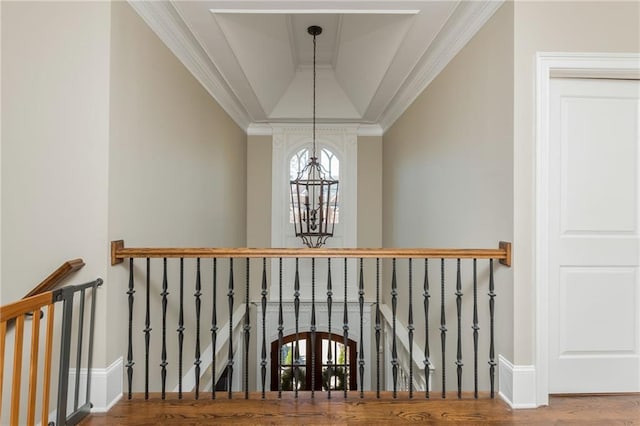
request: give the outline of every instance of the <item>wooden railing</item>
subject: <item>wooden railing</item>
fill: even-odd
[[[88,413],[91,406],[90,399],[90,377],[95,309],[96,290],[102,283],[101,279],[80,285],[64,287],[54,291],[41,291],[55,283],[60,279],[48,279],[48,284],[39,286],[40,293],[0,307],[0,421],[2,421],[3,400],[2,396],[8,331],[13,331],[14,337],[9,346],[13,348],[13,364],[10,373],[11,391],[9,425],[25,424],[34,425],[36,420],[37,392],[41,392],[41,398],[39,419],[41,425],[48,425],[51,389],[52,357],[54,345],[60,350],[60,363],[58,367],[58,388],[56,406],[56,426],[77,424]],[[69,379],[72,338],[72,322],[74,306],[79,308],[77,340],[74,345],[77,351],[76,364],[76,378],[82,362],[85,293],[88,289],[92,292],[89,328],[88,357],[88,374],[85,405],[79,406],[78,399],[80,388],[77,380],[74,389],[75,398],[71,414],[67,416],[67,398],[69,391]],[[29,355],[28,390],[26,406],[26,418],[20,418],[23,374],[25,323],[28,319],[32,322]],[[44,359],[42,385],[38,387],[38,376],[40,368],[40,325],[42,318],[46,318]],[[55,305],[58,301],[63,304],[62,323],[55,324]],[[54,326],[61,331],[60,341],[54,342]],[[74,305],[74,296],[76,292],[80,294],[79,303]],[[68,264],[73,268],[78,268],[78,262]]]
[[[494,261],[511,266],[511,243],[501,242],[497,249],[361,249],[217,248],[127,248],[122,240],[111,243],[111,264],[116,265],[128,259],[127,301],[128,305],[127,394],[130,399],[134,391],[134,367],[141,339],[133,335],[134,311],[144,316],[144,396],[148,399],[150,390],[151,312],[162,312],[160,359],[161,394],[164,399],[169,364],[177,365],[178,396],[182,399],[183,344],[186,330],[184,316],[186,311],[194,321],[194,397],[199,399],[201,364],[216,365],[215,350],[211,360],[202,360],[200,331],[202,326],[203,281],[201,271],[201,259],[213,259],[212,266],[206,263],[213,276],[205,285],[211,292],[211,344],[215,349],[219,331],[217,313],[220,308],[218,293],[225,291],[228,322],[232,324],[238,271],[234,272],[234,259],[244,259],[244,306],[244,351],[239,359],[235,359],[236,352],[230,343],[224,377],[228,380],[225,389],[231,399],[234,368],[240,361],[244,374],[241,387],[247,399],[250,391],[248,375],[250,331],[261,325],[261,340],[257,342],[258,387],[264,397],[267,386],[267,365],[278,362],[278,393],[282,394],[282,358],[269,360],[266,337],[268,283],[267,259],[272,259],[271,287],[279,291],[279,295],[272,294],[271,301],[277,305],[278,353],[283,349],[283,332],[287,327],[298,336],[302,318],[310,334],[311,357],[315,356],[315,336],[318,331],[317,313],[321,310],[328,323],[321,332],[332,336],[332,320],[342,317],[340,342],[345,347],[354,334],[358,337],[357,358],[349,373],[358,377],[357,391],[363,396],[365,390],[375,390],[379,398],[382,384],[380,368],[383,337],[390,343],[391,352],[386,362],[392,373],[392,383],[385,384],[396,395],[398,387],[399,363],[397,321],[406,321],[409,361],[414,359],[415,322],[413,260],[423,260],[422,302],[425,328],[423,362],[424,370],[415,372],[411,361],[408,368],[409,397],[413,397],[413,374],[424,374],[421,383],[428,383],[428,375],[434,365],[429,344],[429,317],[437,312],[430,307],[430,296],[437,294],[440,299],[439,333],[441,361],[439,371],[442,377],[442,398],[446,393],[445,367],[452,361],[446,357],[447,323],[453,321],[457,323],[456,357],[454,362],[459,398],[462,390],[463,370],[461,320],[462,298],[461,260],[469,259],[472,263],[473,312],[469,315],[473,332],[473,372],[474,396],[478,398],[478,346],[479,332],[477,263],[488,259],[488,269],[482,280],[487,284],[489,316],[485,323],[489,328],[489,347],[488,360],[491,398],[495,393],[495,350],[494,317],[495,302]],[[389,260],[390,282],[387,287],[392,319],[391,334],[384,336],[381,315],[381,260]],[[194,309],[184,308],[185,260],[190,260],[195,276]],[[168,326],[167,308],[170,304],[177,317],[177,353],[171,360],[167,350]],[[261,259],[260,295],[258,300],[250,301],[251,286],[250,271],[251,259]],[[310,293],[310,301],[301,299],[301,274],[297,265],[300,258],[311,258],[311,277],[306,277]],[[295,259],[295,279],[292,274],[293,290],[283,298],[283,259]],[[317,303],[317,259],[326,259],[326,299]],[[294,380],[293,391],[298,394],[302,358],[299,354],[300,345],[296,336],[292,365]],[[368,294],[365,308],[364,259],[375,277],[375,300],[372,292]],[[365,358],[363,342],[368,332],[375,335],[375,363]],[[445,259],[455,261],[446,265],[456,268],[455,287],[449,291],[445,285]],[[150,271],[152,259],[161,259],[161,275],[153,285]],[[138,289],[145,295],[143,307],[136,304],[136,278],[143,275],[145,285]],[[327,363],[323,365],[330,377],[337,364],[337,355],[329,350]],[[229,284],[223,289],[218,287],[221,259],[225,259],[228,275],[223,278]],[[408,293],[403,319],[398,318],[398,299],[401,290]],[[454,320],[448,318],[448,304],[444,301],[449,292],[455,296]],[[170,277],[167,266],[170,259],[179,259],[179,276]],[[316,389],[316,361],[311,359],[311,397]],[[258,324],[251,326],[249,311],[252,302],[257,306]],[[372,330],[364,330],[364,317],[371,306]],[[397,259],[408,259],[408,269],[401,273],[397,271]],[[429,289],[429,276],[440,277],[440,288]],[[338,280],[344,287],[344,300],[335,300]],[[289,319],[283,313],[283,305],[292,303],[295,311]],[[354,305],[355,316],[359,315],[355,330],[348,317],[352,314],[349,303]],[[366,367],[370,371],[372,379],[368,388],[364,381]],[[150,310],[150,299],[160,299],[161,306]],[[133,259],[146,259],[146,267],[137,268]],[[169,297],[171,286],[178,291],[179,298]],[[348,279],[352,267],[357,271],[355,280]],[[429,269],[429,260],[435,260],[439,268]],[[216,386],[208,390],[215,399]],[[342,313],[335,309],[335,304],[342,304]],[[336,261],[332,272],[331,258],[345,261]],[[427,387],[424,395],[429,398],[431,390]],[[352,297],[350,302],[346,299],[350,288]]]
[[[54,289],[73,273],[77,271],[85,266],[83,259],[79,258],[77,259],[69,260],[65,262],[35,287],[24,296],[24,299],[49,291]]]

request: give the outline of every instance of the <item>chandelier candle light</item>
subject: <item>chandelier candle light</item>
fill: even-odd
[[[300,237],[305,245],[310,248],[320,248],[329,237],[333,236],[337,211],[338,191],[339,181],[332,178],[319,162],[316,152],[316,36],[322,33],[322,28],[318,26],[310,26],[307,30],[313,37],[313,101],[312,152],[308,163],[299,173],[296,179],[290,181],[291,189],[291,200],[296,237]]]

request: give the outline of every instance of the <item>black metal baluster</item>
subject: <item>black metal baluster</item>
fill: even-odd
[[[392,343],[392,357],[391,364],[392,362],[393,385],[393,398],[397,397],[398,362],[397,351],[396,319],[397,305],[397,298],[398,294],[397,290],[396,267],[396,259],[393,257],[392,264],[392,289],[391,293],[392,297],[392,328],[393,332]]]
[[[265,390],[266,382],[267,351],[266,346],[266,318],[267,296],[267,288],[266,265],[266,258],[263,258],[263,264],[261,292],[262,321],[262,337],[261,360],[261,369],[262,399],[265,399],[266,393],[266,388]]]
[[[430,358],[429,335],[429,308],[430,294],[428,272],[428,259],[425,257],[423,292],[423,296],[425,324],[425,349],[424,356],[426,392],[425,397],[430,399]]]
[[[200,324],[201,302],[201,259],[197,257],[197,265],[196,276],[195,291],[194,295],[195,299],[196,328],[195,345],[195,359],[194,363],[195,367],[195,400],[199,399],[200,376],[201,370],[201,362],[200,355],[201,357],[200,344]]]
[[[212,297],[212,320],[211,325],[212,355],[212,365],[211,369],[212,381],[211,398],[216,399],[216,358],[217,336],[218,327],[217,323],[217,260],[215,257],[213,260],[213,275],[212,280],[213,284]]]
[[[299,269],[299,260],[297,257],[295,260],[294,295],[295,324],[295,338],[294,361],[294,390],[296,400],[298,397],[299,373],[300,375],[299,366],[299,356],[300,358],[299,349],[299,308],[300,302],[299,298],[300,294]]]
[[[493,263],[493,259],[490,259],[490,273],[489,292],[488,294],[490,298],[489,302],[490,314],[490,351],[489,355],[490,375],[490,392],[491,398],[495,398],[495,368],[496,364],[495,359],[494,336],[494,299],[496,295],[494,291],[494,282]]]
[[[284,326],[283,325],[283,310],[282,301],[283,297],[282,284],[283,273],[282,262],[282,258],[279,258],[279,301],[278,324],[278,397],[281,398],[282,396],[282,357],[283,335]]]
[[[134,292],[135,294],[134,285],[133,258],[129,258],[129,279],[127,295],[128,295],[128,336],[127,366],[128,394],[128,399],[132,399],[133,364],[134,366],[133,355],[132,330],[133,314]]]
[[[359,298],[360,320],[360,334],[359,357],[359,368],[360,390],[360,398],[364,398],[364,392],[363,388],[365,363],[364,358],[364,346],[363,341],[364,331],[363,326],[364,304],[364,286],[363,263],[363,258],[360,258],[359,264],[360,268],[359,287]]]
[[[457,263],[456,296],[457,322],[457,355],[456,359],[457,373],[457,385],[458,383],[457,393],[458,399],[461,399],[462,393],[462,339],[461,314],[462,298],[463,294],[461,290],[461,270],[460,259],[457,259]]]
[[[183,366],[183,355],[184,325],[183,299],[184,287],[184,258],[180,258],[180,271],[179,294],[179,319],[177,333],[178,331],[178,398],[182,400],[182,388]]]
[[[228,294],[229,322],[229,338],[228,349],[227,372],[227,384],[228,398],[232,400],[232,390],[233,368],[233,316],[234,294],[234,281],[233,262],[233,258],[229,258],[230,269],[229,274]]]
[[[328,372],[329,381],[327,387],[327,391],[328,399],[331,399],[332,371],[332,361],[333,356],[332,351],[332,331],[331,327],[332,325],[331,321],[332,315],[332,298],[333,294],[332,289],[331,264],[331,258],[328,258],[327,268],[328,272],[327,283],[327,299],[328,321],[328,328],[329,340],[327,356]]]
[[[249,350],[250,336],[250,329],[249,302],[250,271],[250,259],[246,257],[246,264],[245,299],[245,305],[244,328],[244,369],[244,385],[245,399],[248,399],[249,395],[248,382]]]
[[[348,364],[350,357],[348,353],[348,334],[349,330],[348,309],[347,301],[348,291],[347,285],[348,277],[348,269],[347,258],[344,258],[344,293],[343,316],[343,339],[345,355],[345,364]],[[344,387],[344,398],[347,398],[348,389],[351,381],[351,375],[353,374],[352,367],[354,367],[350,365],[347,367],[349,371],[348,380],[345,380]]]
[[[376,257],[376,307],[375,328],[376,350],[376,395],[379,400],[380,397],[380,355],[381,333],[381,324],[380,301],[380,259]]]
[[[85,302],[85,289],[82,289],[80,293],[79,319],[78,322],[78,342],[76,364],[75,390],[74,395],[74,412],[78,410],[79,397],[80,393],[80,371],[82,355],[83,337],[84,314]]]
[[[168,294],[167,265],[167,258],[163,258],[163,279],[161,297],[162,295],[162,352],[161,356],[162,358],[160,366],[161,368],[162,396],[163,401],[166,396],[166,380],[167,372],[166,368],[168,364],[167,361],[167,352],[166,339],[167,335],[166,330],[166,314],[168,301],[167,298]]]
[[[146,258],[146,299],[145,322],[145,327],[144,331],[145,337],[145,399],[149,399],[149,357],[150,337],[150,333],[152,329],[150,326],[150,258]]]
[[[315,377],[316,369],[315,363],[316,359],[315,355],[316,335],[316,322],[315,299],[315,258],[311,257],[311,276],[312,298],[311,314],[310,331],[310,335],[311,343],[310,341],[311,353],[311,397],[314,398],[315,396]]]
[[[472,328],[473,330],[474,352],[474,398],[478,399],[478,332],[479,328],[478,323],[477,296],[477,259],[473,258],[473,324]]]
[[[408,261],[409,265],[409,301],[408,324],[409,350],[409,398],[413,398],[413,345],[414,331],[413,308],[413,304],[412,287],[413,277],[412,260],[411,257]]]
[[[443,257],[441,260],[441,311],[440,332],[441,336],[442,356],[442,398],[446,398],[446,360],[445,356],[446,334],[447,330],[446,326],[445,305],[445,260]]]

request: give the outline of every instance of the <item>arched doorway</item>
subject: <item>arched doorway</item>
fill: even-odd
[[[283,338],[280,352],[278,339],[271,343],[271,390],[276,392],[279,388],[278,383],[282,382],[282,391],[292,391],[297,381],[297,390],[311,390],[312,384],[312,363],[315,358],[315,391],[343,390],[346,385],[351,391],[357,388],[356,342],[349,338],[345,348],[343,336],[321,332],[316,332],[315,357],[313,357],[310,332],[298,333],[297,341],[294,333]],[[280,356],[280,375],[279,370],[278,356]],[[296,357],[299,362],[295,363]]]

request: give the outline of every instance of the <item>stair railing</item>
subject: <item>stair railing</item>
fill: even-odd
[[[0,308],[0,421],[2,421],[2,397],[8,332],[13,331],[14,338],[9,346],[13,346],[12,369],[9,370],[11,387],[9,424],[14,425],[24,424],[34,425],[36,421],[37,394],[40,393],[40,412],[39,417],[41,425],[75,425],[88,414],[91,407],[90,398],[90,387],[95,314],[96,289],[104,282],[99,279],[80,285],[70,285],[56,290],[42,291],[38,294],[23,299]],[[83,405],[79,405],[80,386],[78,382],[84,342],[85,293],[91,291],[91,298],[88,345],[87,378],[85,401]],[[73,297],[79,293],[76,350],[76,377],[73,403],[68,402],[69,388],[70,362],[72,342],[72,326],[75,306]],[[30,346],[27,350],[29,354],[28,389],[25,418],[21,417],[21,399],[25,393],[22,386],[25,345],[25,323],[31,320],[31,333]],[[55,423],[49,421],[53,354],[54,345],[60,349],[57,401],[55,405]],[[44,318],[46,322],[44,334],[45,344],[44,349],[42,386],[38,385],[38,375],[41,363],[40,359],[41,323]],[[55,324],[55,305],[62,302],[62,324]],[[59,342],[54,342],[54,328],[61,328],[61,338]]]
[[[474,397],[478,399],[479,348],[478,300],[479,296],[477,265],[479,261],[488,261],[488,271],[481,284],[487,287],[489,318],[483,326],[488,327],[489,352],[488,358],[491,399],[495,396],[495,379],[496,365],[494,325],[495,305],[494,261],[511,266],[511,243],[501,242],[498,249],[386,249],[190,248],[127,248],[122,240],[111,242],[112,266],[127,260],[129,280],[125,285],[128,303],[127,370],[126,396],[131,399],[134,392],[134,367],[137,363],[133,343],[139,340],[133,333],[134,309],[146,318],[144,333],[144,358],[144,397],[149,399],[150,353],[150,298],[161,300],[162,327],[160,336],[162,357],[160,362],[161,396],[165,400],[168,374],[182,382],[184,336],[186,329],[184,319],[185,311],[193,321],[195,343],[193,365],[195,399],[201,398],[199,382],[203,365],[217,366],[216,351],[212,351],[213,360],[203,360],[200,348],[203,320],[210,325],[211,343],[215,348],[219,333],[218,307],[225,303],[229,317],[226,324],[234,324],[233,314],[239,300],[245,307],[243,332],[242,390],[245,398],[249,398],[249,352],[252,328],[262,327],[261,340],[256,342],[258,354],[257,389],[265,399],[267,368],[271,363],[278,363],[278,381],[282,381],[281,356],[269,359],[265,331],[268,289],[267,259],[272,259],[277,282],[270,283],[273,289],[280,289],[278,297],[271,293],[271,299],[279,304],[278,324],[278,355],[282,351],[283,330],[294,330],[298,337],[301,317],[310,331],[310,371],[303,370],[303,358],[297,336],[293,348],[293,389],[296,398],[303,378],[311,376],[310,394],[313,399],[317,381],[315,352],[318,312],[327,316],[331,335],[332,318],[338,314],[343,315],[342,323],[334,327],[342,330],[344,348],[353,335],[375,334],[374,361],[365,356],[364,338],[359,339],[356,358],[349,373],[358,377],[357,393],[364,398],[364,391],[374,390],[379,399],[382,382],[380,375],[383,330],[380,261],[387,260],[390,265],[390,282],[391,328],[389,336],[384,336],[391,341],[391,360],[383,360],[392,371],[391,388],[396,398],[400,380],[409,384],[409,398],[414,396],[413,383],[429,383],[429,375],[433,368],[432,359],[440,361],[439,372],[442,378],[442,398],[446,397],[447,350],[448,326],[456,324],[454,369],[457,380],[457,395],[461,398],[463,372],[461,315],[463,298],[461,272],[461,261],[471,261],[473,266],[472,281],[473,313],[469,324],[473,330],[473,347],[473,375]],[[295,259],[295,275],[292,294],[286,295],[288,303],[293,302],[295,315],[284,321],[283,308],[283,259]],[[420,347],[423,367],[416,369],[415,317],[422,315],[426,323],[424,350]],[[307,258],[311,263],[309,286],[312,300],[302,300],[298,260]],[[398,346],[398,322],[405,322],[407,333],[406,342],[409,371],[405,381],[399,360],[403,355]],[[440,313],[439,330],[439,351],[432,354],[429,342],[429,318],[438,309]],[[167,314],[167,306],[179,313],[177,327],[177,355],[171,359],[167,351],[168,345],[174,345]],[[262,272],[255,281],[260,282],[260,300],[250,301],[252,259],[260,264]],[[161,290],[150,286],[150,267],[152,259],[161,259]],[[200,317],[203,300],[203,281],[207,291],[211,290],[211,322]],[[365,259],[369,268],[375,267],[375,294],[365,294]],[[230,340],[224,374],[233,384],[235,350]],[[430,303],[431,294],[438,293],[429,287],[429,277],[440,284],[439,304]],[[327,363],[319,368],[337,369],[337,354],[329,350]],[[317,278],[320,261],[327,267],[327,279],[320,288]],[[185,260],[193,267],[195,284],[185,282]],[[257,311],[257,324],[250,324],[249,308],[253,302],[262,308]],[[407,312],[398,312],[399,295],[408,293]],[[194,290],[191,300],[195,309],[185,308],[184,288]],[[373,318],[370,330],[364,328],[365,300]],[[365,388],[365,371],[376,375],[375,388]],[[169,262],[179,262],[179,276],[169,276]],[[146,297],[146,307],[136,304],[135,294],[139,289]],[[397,259],[408,259],[408,272],[399,273]],[[445,275],[445,263],[456,270],[453,279]],[[420,268],[424,280],[421,284],[413,276],[414,270]],[[146,270],[146,288],[135,279]],[[334,297],[338,288],[344,286],[344,301]],[[359,265],[355,278],[347,261]],[[420,289],[422,309],[413,305]],[[146,259],[146,268],[136,266],[135,259]],[[450,301],[454,300],[454,318],[448,316]],[[224,262],[228,274],[221,277],[219,265]],[[359,306],[359,315],[347,307],[354,302]],[[205,259],[208,271],[205,279],[200,271]],[[426,398],[431,397],[428,384],[423,390]],[[232,386],[226,388],[229,398],[233,397]],[[210,398],[215,398],[217,390],[213,387]],[[177,375],[170,371],[170,367],[177,367]],[[352,294],[351,302],[347,303],[347,293]],[[321,294],[326,295],[321,302],[316,301]],[[350,393],[344,385],[344,398]],[[455,281],[455,287],[445,285],[451,281]],[[420,381],[413,376],[424,374]],[[300,313],[301,306],[308,311]]]

